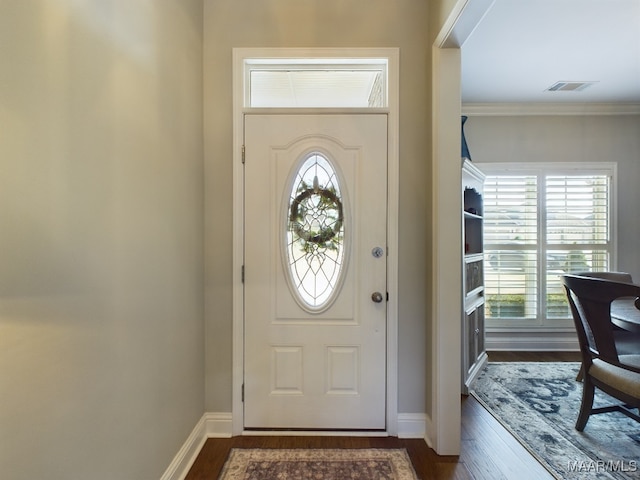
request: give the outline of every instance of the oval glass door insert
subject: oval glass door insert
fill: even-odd
[[[332,164],[323,154],[315,152],[307,156],[293,177],[288,200],[284,258],[293,295],[305,310],[316,313],[324,310],[330,306],[339,288],[345,261],[345,207],[340,182],[336,171]]]

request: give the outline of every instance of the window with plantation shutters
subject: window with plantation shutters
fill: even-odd
[[[537,315],[538,243],[538,183],[536,175],[509,175],[500,176],[488,175],[485,181],[484,192],[485,207],[484,226],[485,274],[486,318],[531,318]]]
[[[542,164],[481,164],[480,167],[487,176],[484,188],[484,232],[486,317],[490,326],[562,326],[570,324],[570,315],[559,277],[564,273],[610,270],[614,269],[613,208],[612,196],[615,168],[614,164],[592,165]]]

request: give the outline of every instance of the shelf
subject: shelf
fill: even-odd
[[[473,290],[466,293],[465,302],[465,310],[474,309],[481,305],[485,303],[484,294],[484,286],[479,286]]]
[[[471,187],[465,187],[463,194],[463,209],[466,215],[468,212],[468,214],[481,217],[483,213],[483,201],[481,193],[475,188]]]
[[[484,221],[483,186],[484,176],[480,170],[469,161],[464,161],[462,176],[462,205],[463,209],[462,222],[463,243],[462,302],[463,311],[462,320],[462,393],[468,393],[468,388],[485,365],[487,357],[485,350],[485,289],[484,280],[483,225]]]
[[[464,219],[464,255],[475,254],[479,254],[483,252],[483,223],[481,218],[476,216],[471,217],[465,212]]]
[[[479,215],[464,211],[464,217],[468,219],[472,219],[483,220],[483,217]]]
[[[464,305],[465,314],[468,315],[475,310],[479,308],[484,306],[485,302],[485,299],[483,295],[477,295],[483,290],[481,286],[480,288],[475,290],[474,292],[470,292],[465,300],[465,307]]]

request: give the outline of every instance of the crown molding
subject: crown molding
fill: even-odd
[[[640,103],[521,103],[462,103],[462,114],[469,116],[531,116],[554,115],[562,116],[577,115],[581,116],[598,115],[640,115]]]

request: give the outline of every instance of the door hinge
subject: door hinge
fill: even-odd
[[[389,299],[389,292],[386,292],[386,300],[388,303]]]
[[[242,265],[241,270],[241,282],[244,283],[245,279],[245,267],[246,266]]]
[[[242,384],[241,389],[241,401],[244,402],[245,396],[245,388],[244,384]]]
[[[244,165],[245,161],[245,147],[243,144],[241,153],[242,155],[242,162]]]

